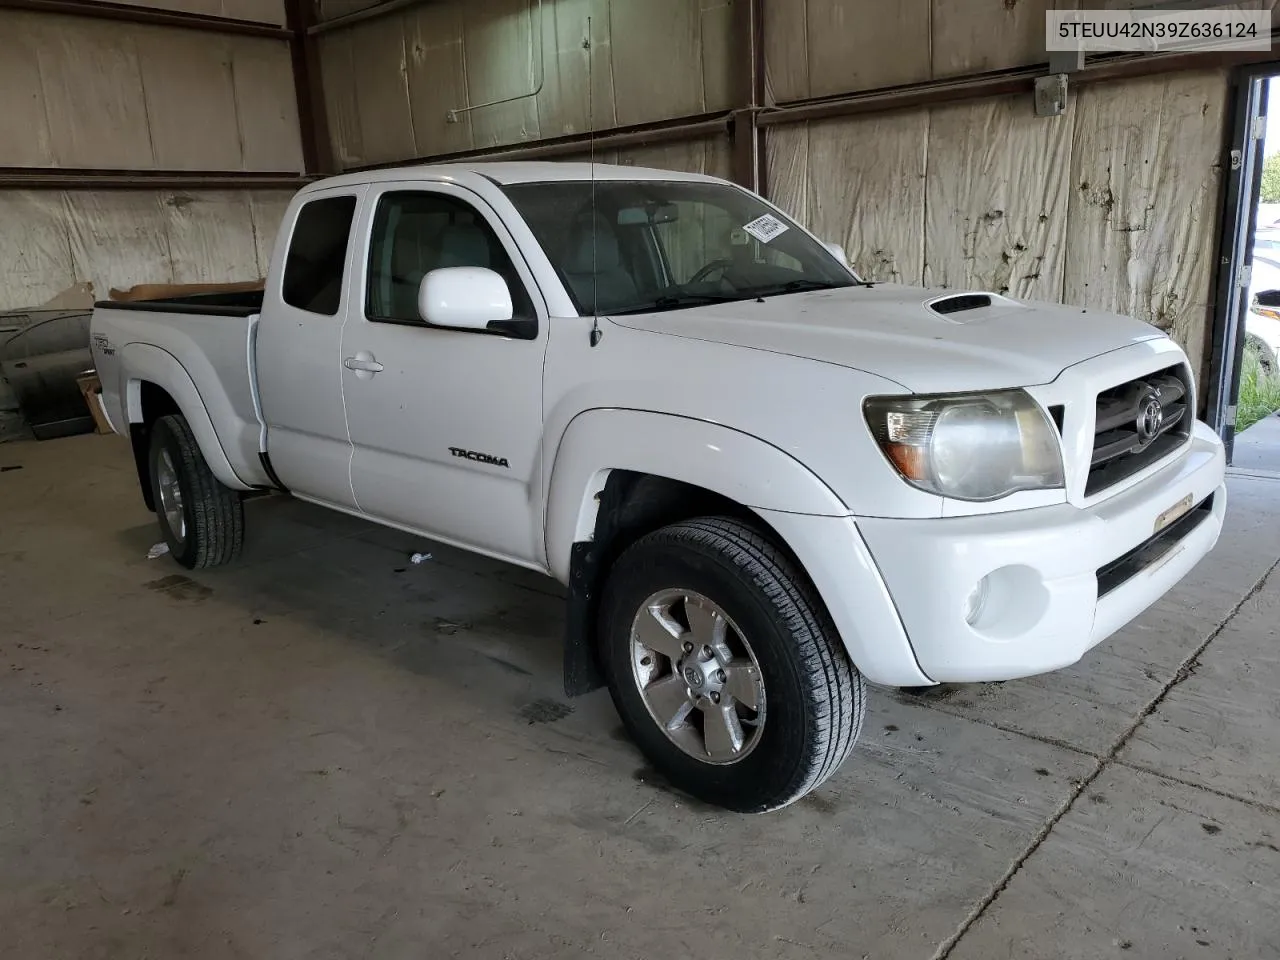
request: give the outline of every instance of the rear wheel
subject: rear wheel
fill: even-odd
[[[149,460],[154,501],[161,531],[172,555],[179,564],[189,569],[207,568],[231,562],[239,555],[243,544],[244,522],[241,494],[223,485],[213,476],[185,419],[180,414],[158,418],[152,427]]]
[[[602,605],[603,658],[613,699],[631,735],[657,769],[676,787],[707,802],[743,812],[764,812],[792,803],[825,781],[849,754],[857,738],[864,713],[865,687],[807,579],[782,552],[754,529],[733,519],[710,518],[679,523],[644,537],[622,554],[610,573]]]

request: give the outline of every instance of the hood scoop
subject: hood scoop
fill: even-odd
[[[991,307],[993,303],[992,295],[980,293],[967,293],[958,295],[946,296],[932,301],[927,305],[934,313],[951,318],[958,314]],[[966,318],[958,318],[952,322],[965,322]]]

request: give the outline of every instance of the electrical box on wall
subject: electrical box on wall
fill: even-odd
[[[1037,78],[1035,82],[1035,114],[1040,117],[1052,117],[1062,115],[1066,109],[1067,99],[1067,74],[1063,73]]]

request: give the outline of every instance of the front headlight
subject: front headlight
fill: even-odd
[[[1064,487],[1062,456],[1057,430],[1042,409],[1025,391],[1013,390],[985,394],[926,397],[912,396],[869,398],[864,405],[869,428],[892,465],[911,484],[932,494],[963,500],[986,502],[1023,490]]]

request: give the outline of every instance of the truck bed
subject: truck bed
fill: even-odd
[[[146,398],[156,392],[143,386],[150,382],[180,403],[197,435],[214,438],[225,459],[211,458],[210,467],[224,484],[245,489],[271,483],[261,463],[262,429],[254,373],[256,328],[263,300],[262,290],[180,296],[127,302],[106,301],[95,304],[90,330],[92,350],[103,390],[103,401],[116,433],[128,436],[130,423],[139,421]],[[208,421],[196,423],[197,411],[207,411]]]
[[[134,301],[102,301],[95,303],[95,309],[103,309],[181,314],[200,314],[214,316],[248,317],[261,311],[265,292],[258,290],[199,294]]]

